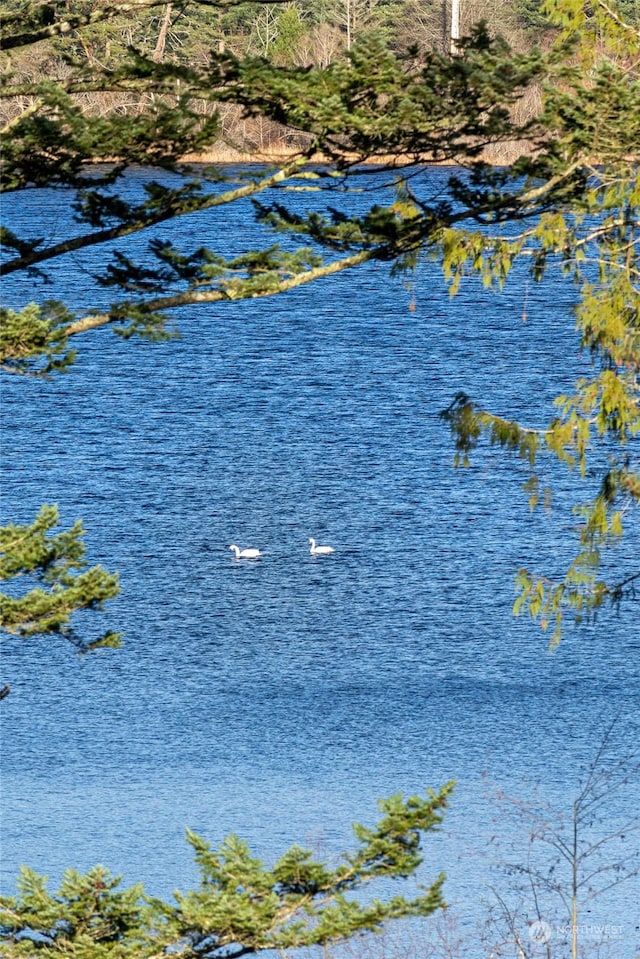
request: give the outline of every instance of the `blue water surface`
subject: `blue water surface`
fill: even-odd
[[[43,502],[57,503],[65,527],[82,516],[90,561],[120,572],[122,591],[100,623],[85,619],[87,635],[109,626],[125,632],[125,648],[80,657],[62,640],[4,641],[2,676],[13,692],[3,703],[3,848],[0,887],[10,893],[22,862],[58,881],[66,866],[87,869],[97,862],[165,897],[197,880],[184,832],[187,825],[215,843],[234,830],[269,862],[295,840],[331,856],[350,843],[351,821],[375,822],[377,798],[458,781],[443,831],[425,844],[424,880],[447,871],[446,897],[463,926],[479,919],[501,855],[492,847],[504,824],[491,795],[494,787],[569,809],[581,778],[612,718],[618,717],[610,750],[619,758],[640,739],[640,636],[637,600],[578,628],[569,627],[555,653],[536,624],[512,616],[515,572],[523,565],[561,575],[574,548],[571,492],[575,478],[548,467],[559,492],[549,511],[528,511],[522,468],[502,452],[482,447],[467,470],[454,470],[452,440],[439,414],[461,389],[499,413],[542,425],[552,414],[551,400],[587,368],[574,331],[574,288],[562,278],[532,286],[519,271],[498,294],[469,279],[451,300],[436,264],[424,263],[408,285],[382,265],[370,265],[271,299],[181,310],[181,338],[164,343],[122,342],[106,329],[78,337],[79,359],[71,372],[45,381],[6,376],[3,385],[3,519],[27,523]],[[631,959],[638,942],[638,881],[600,898],[591,914],[623,927],[609,944],[611,956]],[[224,231],[203,213],[178,225],[174,241],[227,242],[231,252],[256,242],[257,230],[246,207],[226,213]],[[105,305],[111,295],[90,285],[82,258],[74,254],[57,267],[55,292],[83,311]],[[58,196],[39,193],[5,205],[10,218],[64,234],[67,224]],[[51,289],[7,280],[3,291],[10,306],[52,295]],[[637,522],[612,562],[624,568],[638,550]],[[257,562],[236,562],[228,548],[231,543],[263,550]],[[638,782],[610,812],[622,822],[632,809]],[[309,536],[336,549],[329,557],[310,557]]]

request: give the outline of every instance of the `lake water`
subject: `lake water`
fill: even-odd
[[[438,414],[461,388],[496,411],[540,424],[550,415],[550,400],[584,370],[573,328],[571,285],[557,279],[529,288],[520,273],[497,295],[469,280],[451,301],[436,266],[425,264],[407,288],[383,266],[370,266],[274,299],[181,311],[181,339],[157,345],[120,341],[106,330],[83,336],[73,372],[45,382],[6,376],[3,383],[3,519],[29,523],[42,502],[58,503],[63,526],[83,517],[89,560],[120,572],[122,591],[102,622],[85,627],[123,629],[126,646],[81,658],[62,640],[3,641],[2,678],[13,690],[3,704],[3,850],[0,887],[10,893],[21,862],[58,880],[67,865],[84,870],[97,862],[163,896],[196,880],[184,833],[187,825],[215,843],[234,830],[268,861],[296,840],[329,855],[349,846],[351,821],[374,822],[378,797],[459,782],[442,833],[425,841],[424,880],[447,871],[446,898],[466,937],[465,958],[484,955],[475,929],[495,884],[506,896],[510,881],[496,870],[512,842],[526,855],[528,825],[509,827],[491,795],[493,787],[568,809],[607,725],[618,716],[609,756],[617,759],[640,741],[640,635],[637,600],[587,626],[569,627],[554,654],[536,625],[511,617],[515,573],[521,565],[559,573],[571,554],[570,481],[552,469],[561,490],[550,512],[529,513],[518,466],[495,450],[479,450],[469,470],[453,469],[451,439]],[[619,930],[604,936],[611,957],[633,959],[640,939],[637,879],[592,902],[584,922],[605,922]],[[106,300],[89,285],[80,256],[57,266],[55,289],[8,278],[3,295],[10,306],[50,295],[66,296],[82,311]],[[27,224],[30,232],[64,233],[68,218],[52,193],[4,199],[6,225]],[[201,215],[179,225],[186,239],[205,243],[213,229],[240,250],[256,241],[246,207],[225,212],[224,231]],[[637,780],[604,808],[615,824],[635,810]],[[228,544],[260,547],[264,556],[256,563],[235,562]],[[622,562],[638,554],[638,521],[622,547]],[[330,557],[310,557],[308,537],[336,548]],[[424,951],[433,929],[426,921],[416,934]],[[534,904],[524,901],[517,907],[532,920]],[[566,921],[549,904],[548,922]]]

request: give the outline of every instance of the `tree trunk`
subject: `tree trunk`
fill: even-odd
[[[450,42],[450,51],[453,56],[459,53],[460,28],[460,4],[459,0],[452,0],[451,5],[451,19]]]
[[[153,55],[153,62],[163,62],[167,36],[171,21],[173,5],[170,1],[166,6],[155,49]]]

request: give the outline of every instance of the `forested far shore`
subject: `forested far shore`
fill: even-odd
[[[120,74],[131,52],[169,69],[215,74],[215,57],[262,60],[290,70],[324,69],[345,59],[365,36],[374,35],[413,70],[432,54],[448,54],[451,48],[451,1],[415,0],[294,0],[212,7],[195,4],[144,0],[135,13],[116,14],[100,5],[67,5],[67,22],[62,30],[49,26],[48,5],[25,5],[18,0],[6,0],[3,30],[9,35],[22,32],[28,43],[11,43],[4,69],[5,79],[0,95],[0,121],[6,130],[37,106],[36,85],[54,82],[67,90],[84,113],[96,116],[139,115],[161,102],[169,105],[180,98],[180,76],[174,72],[172,88],[141,91],[129,76],[125,79]],[[301,131],[230,100],[215,100],[210,91],[190,102],[203,119],[216,117],[218,142],[186,157],[190,162],[269,162],[287,159],[305,148],[312,139]],[[550,47],[559,32],[545,13],[544,0],[498,0],[490,6],[475,0],[461,4],[458,24],[460,36],[467,36],[478,21],[484,21],[489,36],[503,38],[516,54]],[[521,126],[540,114],[542,99],[540,86],[533,81],[510,107],[513,121]],[[488,163],[509,164],[531,147],[526,141],[506,142],[484,145],[480,156]],[[629,24],[640,24],[640,5],[634,0],[622,0],[618,7]],[[95,70],[108,71],[114,80],[110,89],[93,87],[90,77]],[[384,162],[384,157],[367,157],[367,162]]]

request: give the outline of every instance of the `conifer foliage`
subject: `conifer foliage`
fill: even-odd
[[[122,890],[121,881],[99,866],[83,875],[68,869],[56,894],[48,891],[46,878],[23,868],[16,897],[0,897],[0,937],[2,955],[9,959],[148,959],[169,955],[183,959],[233,959],[271,949],[287,950],[306,946],[335,944],[359,934],[380,930],[388,920],[431,915],[445,904],[442,895],[443,874],[427,887],[417,887],[412,898],[400,894],[376,898],[368,888],[378,880],[409,880],[422,863],[422,835],[438,828],[454,784],[450,783],[437,792],[430,790],[425,797],[395,795],[379,803],[381,818],[374,828],[354,824],[356,846],[333,864],[316,860],[310,851],[294,845],[270,868],[253,856],[245,841],[229,835],[217,850],[191,831],[187,835],[200,872],[200,885],[186,893],[175,893],[174,903],[146,896],[141,885]]]
[[[86,567],[83,524],[78,520],[69,530],[55,533],[59,518],[57,506],[44,505],[31,525],[10,524],[0,529],[0,580],[11,581],[13,585],[28,584],[25,590],[14,589],[12,595],[0,594],[0,623],[6,632],[22,638],[51,634],[60,634],[83,652],[103,646],[118,647],[120,640],[119,634],[109,631],[91,641],[82,636],[74,628],[72,617],[81,611],[102,609],[105,603],[119,593],[118,577],[99,566]]]
[[[71,305],[50,300],[2,310],[2,365],[9,372],[45,374],[68,368],[83,334],[109,326],[123,336],[163,337],[186,305],[209,306],[212,320],[227,301],[276,295],[372,260],[386,261],[395,270],[416,270],[424,257],[440,260],[453,293],[464,278],[476,273],[486,285],[502,285],[516,261],[528,263],[533,282],[552,270],[563,272],[577,285],[577,341],[593,365],[570,394],[559,396],[546,428],[533,427],[487,410],[491,397],[458,398],[447,413],[463,464],[483,437],[520,456],[532,469],[527,487],[532,506],[542,498],[545,459],[559,459],[575,476],[578,550],[565,574],[519,572],[516,611],[528,611],[558,641],[566,613],[579,620],[592,615],[605,601],[633,600],[638,568],[603,570],[603,559],[621,538],[638,503],[639,227],[640,37],[636,23],[625,20],[626,6],[595,0],[547,0],[543,13],[556,27],[551,49],[518,54],[479,25],[452,56],[431,50],[400,50],[376,37],[361,37],[344,56],[323,67],[278,66],[260,58],[239,58],[216,48],[194,59],[157,57],[129,43],[110,61],[87,55],[92,30],[118,28],[160,5],[153,0],[132,3],[14,4],[3,28],[5,49],[0,97],[3,109],[3,189],[12,191],[58,189],[78,222],[67,238],[1,232],[3,274],[44,277],[59,261],[110,245],[95,279],[113,294],[109,308],[72,312]],[[223,218],[228,204],[253,199],[256,218],[286,239],[230,258],[210,245],[178,250],[171,241],[171,221],[197,213]],[[232,184],[225,168],[184,162],[222,144],[224,109],[282,126],[290,149],[280,165],[253,167]],[[352,167],[371,160],[398,173],[396,200],[375,202],[358,216],[335,211],[331,198],[337,186],[348,188]],[[143,196],[133,200],[121,187],[129,166],[140,163],[180,175],[178,179],[148,181]],[[456,164],[446,197],[430,195],[428,181],[410,176],[415,166],[436,160]],[[294,213],[286,201],[287,189],[303,187],[327,196],[326,212]],[[517,122],[519,100],[535,85],[543,93],[537,116]],[[30,78],[28,56],[36,47],[48,53],[46,77]],[[488,151],[517,144],[516,159],[498,167],[487,162]],[[191,0],[204,13],[218,4]]]

